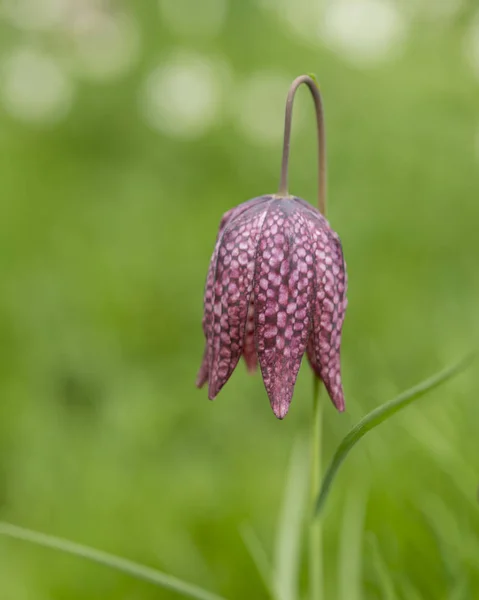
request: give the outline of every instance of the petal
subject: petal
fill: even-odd
[[[243,214],[245,212],[256,206],[261,203],[270,201],[273,197],[270,195],[266,195],[251,199],[236,206],[224,213],[220,222],[217,240],[227,224]]]
[[[291,201],[282,200],[272,203],[264,224],[256,260],[254,286],[255,318],[255,335],[257,351],[264,382],[274,414],[281,419],[287,414],[290,405],[297,376],[310,333],[311,325],[310,311],[313,300],[313,283],[314,275],[313,260],[308,266],[306,259],[312,250],[306,222],[299,211],[291,210]]]
[[[231,375],[243,351],[247,315],[253,283],[254,265],[257,244],[266,212],[263,204],[259,203],[230,219],[226,225],[219,241],[214,280],[213,322],[208,340],[209,366],[209,398],[213,399]]]
[[[210,261],[206,282],[204,294],[204,311],[202,323],[203,330],[206,340],[210,339],[213,319],[213,290],[215,271],[218,249],[218,241]],[[204,353],[201,367],[196,380],[196,386],[201,388],[208,379],[209,368],[208,347],[207,343]]]
[[[250,373],[254,373],[256,371],[258,362],[256,349],[254,335],[255,326],[254,321],[254,303],[253,296],[251,296],[247,317],[244,341],[243,355],[247,368]]]
[[[219,247],[222,234],[227,224],[243,214],[246,211],[255,206],[271,199],[271,196],[258,197],[243,203],[231,209],[224,214],[221,220],[218,232],[214,251],[210,260],[204,293],[204,311],[202,325],[204,334],[207,341],[212,335],[213,311],[214,289],[215,273]],[[197,387],[201,388],[208,379],[209,375],[209,364],[208,349],[205,350],[201,366],[197,376],[196,383]]]
[[[196,386],[199,388],[203,387],[203,386],[208,379],[209,370],[208,349],[208,345],[206,344],[204,351],[202,362],[201,366],[196,379]]]
[[[340,366],[340,352],[342,328],[347,304],[346,295],[347,279],[342,249],[339,237],[329,227],[321,229],[312,229],[311,232],[315,246],[316,264],[316,299],[313,320],[313,333],[308,349],[308,358],[313,369],[323,382],[333,403],[340,412],[345,409]]]

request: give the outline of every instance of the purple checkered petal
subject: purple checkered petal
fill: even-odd
[[[272,195],[265,195],[246,201],[231,209],[224,213],[221,219],[218,234],[218,238],[221,233],[225,227],[227,223],[231,222],[241,215],[247,211],[249,211],[254,207],[260,204],[266,203],[265,206],[266,208],[268,202],[272,199]]]
[[[206,342],[205,346],[202,361],[196,380],[196,386],[200,388],[205,384],[208,379],[209,375],[209,366],[208,349],[208,345]]]
[[[340,351],[342,328],[347,304],[346,295],[346,273],[341,244],[337,235],[328,227],[328,229],[314,230],[312,234],[315,245],[316,267],[316,299],[313,317],[313,331],[308,348],[308,358],[313,369],[323,382],[333,403],[339,411],[343,411],[345,407],[341,377],[340,360]]]
[[[272,202],[264,223],[256,259],[254,287],[256,345],[263,378],[273,411],[278,418],[284,418],[288,411],[302,358],[305,351],[310,331],[310,307],[312,303],[314,270],[312,262],[310,241],[306,224],[300,212],[296,210],[293,201],[283,199]]]
[[[320,212],[300,198],[269,196],[252,199],[223,214],[205,286],[203,329],[206,339],[206,347],[197,380],[198,387],[209,382],[209,396],[212,400],[229,378],[242,353],[249,372],[255,371],[259,361],[266,390],[275,415],[282,419],[288,411],[302,358],[306,351],[313,370],[322,379],[333,402],[339,410],[345,409],[340,370],[340,353],[341,333],[346,305],[346,274],[341,244],[337,235]]]
[[[204,334],[206,339],[212,336],[211,328],[213,321],[213,308],[214,286],[218,253],[222,235],[226,225],[257,205],[267,201],[272,197],[269,196],[263,196],[245,202],[235,207],[224,213],[220,222],[215,247],[210,262],[206,282],[204,294],[204,312],[202,324]],[[210,358],[208,354],[208,343],[206,343],[202,364],[198,373],[196,381],[197,387],[201,388],[208,381],[209,375],[209,368]],[[252,358],[248,363],[249,369],[252,370]]]
[[[214,399],[232,373],[243,351],[247,317],[253,283],[254,265],[257,244],[265,214],[264,209],[255,202],[247,209],[229,219],[219,239],[214,279],[213,323],[207,339],[208,351],[209,398]]]
[[[211,334],[211,327],[213,319],[213,291],[215,270],[218,248],[218,241],[211,259],[208,271],[205,288],[204,297],[204,312],[202,324],[204,334],[207,341]],[[208,343],[206,342],[202,363],[196,379],[196,385],[201,388],[208,379],[209,373]]]
[[[253,295],[251,295],[251,298],[247,316],[243,352],[243,356],[249,373],[253,373],[257,370],[258,361],[256,349],[254,331],[255,333],[255,313]]]

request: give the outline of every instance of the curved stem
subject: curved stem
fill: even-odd
[[[295,79],[292,83],[287,97],[285,115],[285,124],[280,184],[279,191],[279,195],[288,195],[288,174],[292,116],[294,99],[296,91],[301,84],[305,84],[308,86],[313,98],[315,107],[317,127],[318,149],[318,207],[321,213],[325,215],[326,207],[326,147],[323,104],[318,86],[314,79],[308,75],[302,75]]]

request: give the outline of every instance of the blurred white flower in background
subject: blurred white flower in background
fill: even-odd
[[[124,75],[134,66],[140,55],[140,33],[136,22],[125,13],[104,11],[93,8],[78,11],[69,25],[72,42],[72,52],[74,64],[80,75],[98,82],[108,82]]]
[[[408,0],[409,8],[410,12],[415,16],[425,18],[431,21],[446,21],[454,17],[464,5],[464,0]]]
[[[181,52],[162,63],[149,74],[140,92],[140,108],[148,124],[162,133],[183,138],[197,138],[204,134],[222,115],[224,89],[228,75],[228,67],[198,54]]]
[[[324,7],[328,0],[257,0],[258,4],[263,8],[276,13],[279,17],[295,36],[302,38],[312,44],[318,45],[318,38],[317,33]]]
[[[61,24],[66,14],[69,4],[68,0],[0,0],[0,16],[8,20],[14,26],[20,29],[31,30],[44,30],[51,29]]]
[[[467,60],[478,78],[479,78],[479,12],[474,19],[464,39],[464,50]]]
[[[239,86],[235,95],[236,123],[241,133],[251,142],[262,145],[275,145],[281,142],[283,135],[284,116],[286,95],[291,83],[291,77],[285,74],[267,70],[254,73]],[[295,132],[301,125],[301,112],[295,111]]]
[[[2,103],[7,111],[13,116],[26,122],[41,124],[52,124],[63,118],[72,106],[74,87],[72,81],[65,72],[60,62],[53,57],[28,47],[20,47],[12,51],[3,58],[0,67],[0,90]]]
[[[331,48],[350,62],[362,67],[374,66],[397,56],[403,48],[407,33],[406,21],[393,0],[335,0],[326,6],[321,20],[320,31],[321,39]]]
[[[275,13],[285,24],[294,35],[313,45],[324,44],[347,61],[359,67],[370,67],[395,58],[404,47],[408,28],[407,11],[401,12],[395,0],[257,0],[260,7]],[[463,0],[424,0],[429,3],[448,4],[460,2]],[[414,5],[414,11],[421,4],[418,0],[410,0]]]
[[[195,35],[213,36],[221,32],[226,20],[228,7],[228,0],[159,0],[160,14],[168,28],[177,34],[186,36]]]
[[[119,3],[96,0],[0,0],[0,16],[18,30],[20,39],[26,38],[29,45],[20,45],[20,49],[4,50],[0,96],[6,108],[11,115],[24,121],[54,123],[65,117],[73,101],[75,76],[99,83],[108,83],[125,75],[133,68],[140,56],[140,45],[141,37],[139,27],[133,17],[119,9]],[[34,33],[36,50],[32,49],[30,42]],[[40,48],[49,48],[49,53],[43,52]]]
[[[61,46],[65,60],[69,59],[78,75],[99,82],[108,82],[124,75],[135,65],[140,53],[140,32],[136,21],[126,13],[121,11],[116,3],[106,3],[100,0],[0,0],[0,14],[17,28],[29,31],[38,31]]]

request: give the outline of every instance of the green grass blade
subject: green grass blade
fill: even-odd
[[[466,576],[464,578],[458,581],[451,592],[446,598],[448,600],[468,600],[471,596],[469,587],[468,582]]]
[[[362,482],[353,487],[346,497],[342,514],[342,522],[340,536],[340,543],[338,563],[338,600],[362,600],[362,569],[364,552],[363,543],[366,509],[368,497],[368,490]]]
[[[377,583],[381,590],[381,600],[399,600],[395,587],[393,579],[386,563],[381,553],[378,541],[375,537],[371,537],[370,540],[372,551],[372,558],[377,577]]]
[[[370,412],[345,436],[336,451],[324,477],[316,505],[316,516],[322,510],[331,487],[338,470],[348,454],[360,439],[370,431],[401,410],[430,391],[438,387],[465,369],[475,359],[475,354],[471,354],[458,363],[445,369],[399,395],[395,398]]]
[[[420,593],[413,585],[408,579],[404,579],[400,587],[402,594],[402,598],[409,600],[426,600]]]
[[[273,583],[275,591],[275,597],[279,600],[296,600],[299,595],[299,586],[298,579],[301,555],[301,541],[306,503],[308,479],[308,457],[306,444],[298,441],[294,446],[292,452],[282,508],[278,524],[274,556]]]
[[[0,535],[29,542],[34,544],[86,559],[96,563],[104,565],[155,585],[175,592],[182,595],[199,600],[225,600],[223,598],[179,579],[143,565],[134,562],[102,551],[67,540],[13,525],[5,522],[0,522]]]
[[[240,531],[243,541],[269,594],[273,599],[275,597],[273,586],[272,568],[265,550],[254,529],[247,523],[241,526]]]

